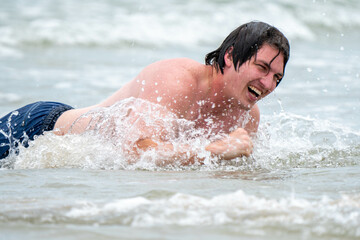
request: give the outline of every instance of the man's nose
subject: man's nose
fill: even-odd
[[[260,81],[264,88],[264,89],[269,90],[271,90],[273,88],[274,82],[275,82],[273,77],[272,74],[268,73],[268,74],[262,77]]]

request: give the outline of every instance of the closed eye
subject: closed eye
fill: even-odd
[[[270,70],[267,69],[270,69],[266,66],[261,64],[257,64],[255,65],[259,67],[258,68],[262,71],[266,73]]]
[[[283,76],[279,74],[275,74],[274,77],[274,79],[277,81],[275,82],[280,82]]]

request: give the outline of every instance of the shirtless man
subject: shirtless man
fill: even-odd
[[[253,150],[250,136],[257,132],[260,116],[259,108],[255,103],[270,94],[276,87],[283,77],[286,64],[289,58],[289,44],[287,39],[278,29],[262,22],[250,22],[242,25],[229,34],[220,47],[206,56],[205,65],[186,58],[159,61],[146,67],[132,80],[104,101],[96,105],[80,109],[73,109],[67,105],[59,103],[40,102],[28,105],[11,113],[0,119],[0,156],[6,157],[10,149],[16,148],[14,141],[9,140],[10,137],[20,139],[24,131],[31,141],[34,135],[39,135],[46,131],[52,131],[58,135],[84,132],[89,121],[77,121],[77,119],[91,110],[101,107],[109,107],[121,100],[132,97],[146,100],[163,106],[170,112],[181,118],[194,122],[196,128],[210,127],[206,124],[210,118],[216,125],[216,132],[226,133],[227,137],[209,144],[205,149],[221,159],[231,159],[241,156],[249,156]],[[152,135],[150,131],[144,130],[144,134],[136,143],[137,147],[143,150],[150,148],[167,148],[172,149],[172,145]],[[249,113],[250,119],[243,128],[233,129],[240,117]],[[31,124],[20,120],[31,114],[36,119],[35,111],[39,112],[43,110],[44,114],[39,114],[38,119]],[[9,134],[9,127],[4,126],[6,122],[11,122],[11,134]],[[25,129],[18,129],[13,125],[20,126]]]

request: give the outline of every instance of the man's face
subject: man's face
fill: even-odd
[[[272,47],[270,45],[264,44],[250,60],[244,63],[236,70],[235,69],[231,58],[231,64],[227,64],[228,68],[224,72],[225,84],[226,84],[225,88],[227,92],[226,96],[231,96],[237,100],[241,107],[245,109],[249,109],[258,101],[271,93],[276,87],[278,81],[283,77],[284,61],[283,54],[278,54],[279,50]],[[231,56],[228,53],[225,58]]]

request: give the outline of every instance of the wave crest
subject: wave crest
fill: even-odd
[[[262,8],[256,8],[256,2],[236,1],[186,1],[181,3],[173,2],[154,1],[151,4],[145,1],[136,6],[129,4],[116,4],[112,1],[100,2],[89,0],[81,2],[65,1],[51,3],[39,2],[30,6],[23,3],[12,9],[11,3],[6,5],[0,10],[0,19],[2,23],[0,27],[0,46],[70,46],[111,46],[127,48],[136,46],[152,48],[173,45],[188,47],[218,44],[229,32],[240,24],[253,20],[261,20],[276,26],[283,30],[290,39],[299,39],[313,41],[326,34],[339,33],[348,30],[355,32],[360,29],[360,17],[358,13],[360,6],[359,1],[347,1],[343,2],[333,1],[320,2],[320,1],[291,2],[284,0],[273,2],[258,1]],[[77,9],[87,9],[80,15]]]

